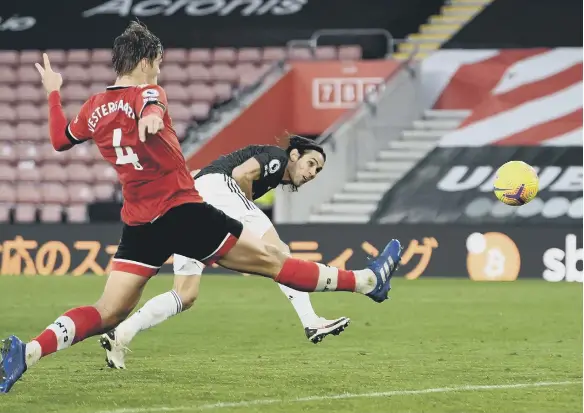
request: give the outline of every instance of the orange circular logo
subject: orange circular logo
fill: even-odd
[[[470,278],[475,281],[513,281],[517,279],[520,269],[520,253],[514,241],[503,233],[491,232],[486,234],[476,233],[471,234],[467,239],[466,244],[468,252],[467,261],[467,268]]]

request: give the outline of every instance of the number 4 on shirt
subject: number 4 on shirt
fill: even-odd
[[[122,140],[122,128],[118,128],[113,130],[113,146],[115,150],[117,159],[115,164],[119,165],[132,164],[136,170],[143,170],[143,166],[139,162],[138,154],[134,153],[133,148],[126,146],[122,146],[121,142]]]

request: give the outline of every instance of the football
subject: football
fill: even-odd
[[[529,202],[535,198],[538,192],[539,180],[537,173],[534,168],[522,161],[510,161],[501,166],[496,173],[493,189],[496,197],[502,202],[508,205],[515,206],[520,206]]]

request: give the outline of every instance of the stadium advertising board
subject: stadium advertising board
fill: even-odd
[[[408,34],[416,31],[418,27],[428,16],[437,12],[442,4],[442,0],[369,0],[365,2],[354,0],[78,0],[58,3],[47,1],[29,0],[9,1],[3,1],[0,16],[0,48],[21,49],[84,48],[110,48],[113,40],[124,28],[129,20],[137,18],[146,23],[163,41],[166,47],[177,47],[266,46],[275,45],[282,46],[291,39],[307,39],[317,30],[324,28],[355,28],[374,27],[389,29],[395,38],[403,38]],[[385,47],[383,42],[368,42],[372,49],[378,46]]]
[[[495,226],[387,225],[282,225],[277,228],[283,239],[290,246],[293,256],[308,260],[318,261],[343,268],[362,268],[368,256],[375,256],[391,236],[398,238],[405,244],[400,276],[413,280],[426,277],[466,277],[478,281],[512,281],[523,278],[540,278],[555,282],[561,281],[582,282],[582,228],[556,228]],[[107,275],[111,256],[115,253],[121,227],[115,224],[89,225],[12,225],[0,226],[0,274],[38,276],[61,275]],[[226,273],[222,268],[208,268],[207,273]],[[172,273],[172,267],[166,264],[160,273]]]

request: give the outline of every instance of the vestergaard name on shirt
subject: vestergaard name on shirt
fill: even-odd
[[[91,132],[95,132],[95,129],[100,119],[112,113],[117,111],[121,111],[125,113],[127,117],[131,119],[135,119],[135,114],[130,104],[122,100],[118,100],[120,101],[109,102],[98,107],[93,111],[88,120],[88,127]]]

